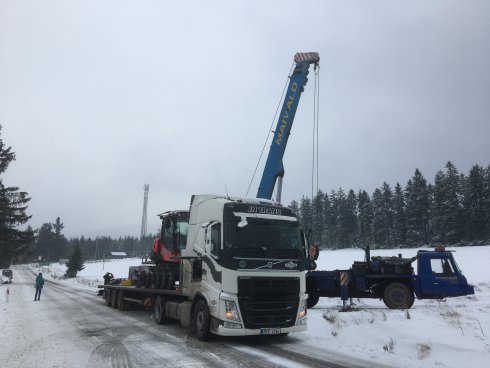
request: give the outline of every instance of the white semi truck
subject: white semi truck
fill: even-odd
[[[153,262],[130,268],[128,279],[118,284],[99,285],[103,288],[107,305],[124,310],[133,302],[152,308],[155,321],[160,324],[170,319],[179,320],[182,325],[192,328],[199,340],[207,340],[211,333],[226,336],[265,335],[278,335],[307,330],[307,295],[305,291],[305,272],[306,240],[296,216],[290,209],[265,199],[237,198],[214,195],[193,195],[189,211],[170,211],[162,214],[162,233],[153,245]]]

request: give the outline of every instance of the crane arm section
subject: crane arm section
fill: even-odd
[[[280,184],[284,174],[283,157],[301,94],[308,79],[309,67],[312,63],[317,67],[320,59],[318,53],[313,52],[307,53],[297,53],[294,58],[296,64],[290,80],[274,135],[257,194],[257,198],[271,199],[277,179],[280,178]],[[277,189],[278,202],[280,202],[281,183]]]

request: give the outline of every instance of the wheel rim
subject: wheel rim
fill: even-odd
[[[205,321],[204,311],[203,310],[199,310],[196,317],[196,327],[199,331],[203,331],[204,327]]]

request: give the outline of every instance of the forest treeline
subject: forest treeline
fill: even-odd
[[[365,190],[359,189],[357,193],[352,189],[346,192],[341,188],[328,194],[319,190],[313,199],[305,196],[299,201],[292,201],[289,207],[297,213],[304,229],[311,230],[311,240],[323,248],[334,249],[338,248],[371,246],[381,248],[406,247],[415,247],[423,245],[460,245],[481,244],[490,240],[490,164],[487,169],[475,164],[467,175],[459,173],[457,169],[451,162],[447,162],[444,170],[439,170],[435,175],[433,183],[428,183],[418,168],[404,188],[397,182],[393,189],[386,181],[370,195]]]

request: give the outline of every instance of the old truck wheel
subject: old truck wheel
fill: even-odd
[[[171,273],[173,272],[168,272],[166,276],[165,287],[165,289],[172,290],[174,289],[174,283],[175,283],[173,274]]]
[[[312,308],[317,304],[319,300],[319,296],[318,293],[310,293],[312,294],[308,294],[307,305],[307,309]]]
[[[123,290],[119,290],[117,294],[117,301],[118,309],[121,311],[125,311],[127,308],[127,303],[124,299],[124,292]]]
[[[118,290],[112,290],[111,295],[111,306],[116,309],[118,306],[118,297],[117,299],[118,294]]]
[[[165,316],[165,302],[163,297],[159,295],[155,298],[153,305],[153,317],[156,323],[159,324],[163,324],[168,320]]]
[[[209,310],[205,301],[201,299],[197,303],[194,308],[193,319],[193,327],[195,331],[197,338],[202,341],[207,341],[210,337],[210,315]]]
[[[409,309],[413,305],[414,301],[414,295],[411,289],[405,284],[398,282],[391,283],[385,288],[384,293],[383,300],[386,306],[391,309]]]
[[[111,299],[112,290],[110,289],[105,289],[105,301],[107,306],[111,307],[112,305],[112,297]]]

